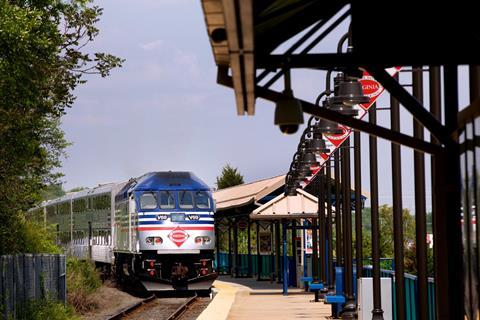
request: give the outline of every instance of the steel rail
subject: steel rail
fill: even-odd
[[[187,311],[190,305],[194,303],[197,299],[197,295],[195,294],[194,296],[190,298],[185,302],[170,315],[167,319],[167,320],[171,320],[178,319]]]
[[[143,299],[143,300],[138,302],[133,305],[122,310],[118,313],[106,319],[109,320],[116,320],[121,319],[125,317],[129,314],[143,306],[155,300],[156,296],[152,295],[147,298]]]

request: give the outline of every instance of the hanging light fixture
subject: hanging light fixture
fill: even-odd
[[[309,151],[315,153],[326,153],[330,152],[330,149],[328,149],[321,133],[319,132],[314,132],[311,140],[308,140],[308,146],[307,151]]]
[[[308,152],[307,152],[302,159],[301,164],[302,164],[307,168],[310,170],[311,167],[314,167],[319,166],[319,162],[318,162],[314,153]]]
[[[277,101],[276,106],[274,118],[274,124],[279,126],[280,130],[285,134],[291,134],[295,133],[298,129],[299,125],[304,123],[303,116],[303,111],[301,103],[298,99],[294,98],[292,89],[291,88],[290,71],[291,70],[287,69],[284,76],[285,86],[283,93],[285,98]]]
[[[289,187],[285,188],[285,190],[284,195],[287,196],[295,196],[297,195],[297,191],[296,188],[292,188]]]
[[[327,134],[342,134],[343,130],[339,127],[338,123],[325,119],[321,118],[316,125],[313,126],[313,131],[315,132]],[[329,107],[329,102],[328,98],[324,100],[322,107],[327,108]]]
[[[339,97],[333,97],[332,99],[331,97],[328,105],[330,110],[337,112],[343,115],[350,116],[357,116],[358,114],[358,110],[354,108],[353,109],[353,105],[348,105],[344,104],[342,99]]]
[[[351,106],[364,103],[368,103],[370,100],[369,96],[364,95],[361,83],[354,77],[350,77],[346,76],[343,80],[339,82],[338,87],[338,93],[337,97],[344,105]]]

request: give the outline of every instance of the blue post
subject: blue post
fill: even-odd
[[[308,276],[307,259],[307,254],[306,249],[307,245],[306,228],[304,228],[303,231],[303,247],[302,249],[304,253],[304,272],[303,276],[306,277]],[[307,222],[305,219],[303,222],[303,226],[307,227]]]
[[[287,249],[287,235],[286,233],[287,231],[285,222],[282,223],[283,229],[283,279],[283,295],[288,295],[288,268]]]

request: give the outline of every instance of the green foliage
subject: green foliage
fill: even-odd
[[[393,208],[387,205],[383,205],[379,207],[380,253],[381,257],[390,258],[394,256],[393,231]],[[371,257],[371,208],[365,208],[362,213],[362,225],[363,229],[362,236],[362,249],[364,257]],[[403,224],[404,246],[405,248],[411,245],[415,240],[415,219],[408,209],[403,209]]]
[[[416,260],[416,249],[415,242],[416,238],[415,223],[415,218],[408,209],[403,209],[403,216],[404,260],[405,272],[415,275],[417,273]],[[379,223],[380,245],[380,254],[382,258],[394,258],[393,227],[393,208],[387,205],[383,205],[379,207]],[[364,258],[372,258],[371,249],[372,245],[371,230],[371,208],[365,208],[362,213],[362,252]],[[429,275],[433,275],[433,249],[427,248],[427,266]],[[427,226],[429,220],[431,223],[431,213],[427,215]]]
[[[75,313],[74,309],[70,306],[60,302],[49,299],[45,299],[41,300],[31,301],[21,308],[17,313],[17,319],[24,320],[43,320],[47,319],[52,320],[75,320],[80,319]]]
[[[101,285],[101,281],[100,276],[93,263],[90,261],[80,260],[72,257],[67,259],[67,298],[69,303],[79,312],[84,312],[96,308],[96,302],[91,298],[91,294],[95,292]]]
[[[58,183],[56,184],[51,184],[46,186],[43,191],[41,195],[42,200],[48,200],[55,199],[61,197],[66,194],[62,187],[62,184]]]
[[[21,232],[17,228],[18,220],[21,220],[23,213],[41,200],[42,192],[46,185],[58,183],[61,174],[53,170],[61,165],[61,158],[65,156],[65,148],[69,145],[60,126],[60,120],[66,109],[72,105],[75,99],[73,92],[77,85],[86,82],[82,75],[96,73],[103,77],[108,75],[111,69],[120,66],[123,60],[106,53],[86,53],[85,46],[97,36],[99,31],[95,26],[102,12],[97,6],[92,6],[90,0],[44,0],[40,1],[20,0],[11,1],[0,0],[0,202],[0,254],[22,251],[18,241]]]
[[[69,192],[69,193],[81,191],[86,189],[88,188],[82,187],[76,187],[74,188],[73,188],[67,191]]]
[[[17,225],[18,243],[18,248],[21,248],[21,252],[32,253],[62,253],[61,249],[55,244],[56,235],[53,226],[45,228],[43,222],[40,222],[33,219],[20,218]]]
[[[216,183],[218,190],[238,185],[244,183],[243,175],[239,173],[237,168],[234,168],[227,164],[223,167],[221,174],[216,179]]]

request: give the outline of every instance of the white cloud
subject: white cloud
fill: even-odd
[[[200,74],[200,70],[198,61],[196,55],[179,49],[176,49],[176,54],[174,58],[174,63],[182,67],[186,67],[186,68],[190,74],[190,75],[197,76]]]
[[[163,41],[159,39],[160,40],[156,40],[143,44],[140,45],[140,46],[143,50],[148,51],[154,50],[162,47],[163,43],[164,43]]]

